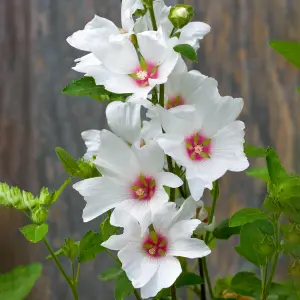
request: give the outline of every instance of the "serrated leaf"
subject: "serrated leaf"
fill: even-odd
[[[119,276],[117,277],[115,283],[115,293],[114,291],[115,300],[124,300],[125,298],[126,297],[132,294],[134,290],[134,287],[133,287],[131,282],[130,281],[127,277],[125,272],[123,270],[123,273]]]
[[[104,86],[98,85],[96,85],[94,78],[86,76],[82,78],[81,79],[72,81],[72,82],[63,89],[63,93],[72,96],[86,96],[95,99],[99,101],[119,101],[117,100],[123,101],[131,94],[115,94],[105,90]]]
[[[258,220],[254,222],[246,224],[242,227],[240,234],[240,245],[235,248],[236,252],[245,258],[249,261],[257,266],[263,266],[267,264],[267,259],[275,250],[273,245],[269,247],[269,238],[267,237],[274,238],[274,227],[272,223],[268,220]],[[269,250],[267,254],[266,250]]]
[[[108,240],[111,236],[116,234],[119,228],[114,226],[110,224],[110,217],[108,216],[100,225],[100,233],[103,241],[104,241]]]
[[[268,217],[268,215],[264,212],[260,210],[262,209],[256,208],[243,208],[234,214],[231,218],[229,222],[229,227],[241,226],[245,224],[253,222],[257,220],[263,219],[267,219]]]
[[[38,224],[30,224],[19,229],[22,234],[24,235],[27,240],[33,243],[36,243],[40,241],[44,238],[48,231],[48,225],[46,224],[36,225]]]
[[[0,274],[0,300],[23,300],[29,294],[35,283],[40,276],[42,271],[42,265],[38,263],[34,263],[27,266],[20,266],[14,269],[8,273]]]
[[[73,261],[76,256],[77,256],[79,245],[70,238],[67,238],[62,246],[62,251],[64,255],[72,261]]]
[[[269,176],[268,169],[265,167],[255,167],[257,168],[253,168],[249,169],[246,171],[247,175],[257,178],[261,179],[267,182],[269,181]]]
[[[55,256],[65,256],[65,254],[62,248],[58,249],[58,250],[54,252]],[[45,258],[48,260],[48,259],[52,259],[52,257],[53,256],[49,255]],[[74,243],[78,246],[77,247],[78,249],[80,242],[81,241],[78,241]]]
[[[178,52],[186,58],[194,62],[196,62],[198,61],[197,56],[197,54],[193,47],[188,44],[182,44],[174,47],[174,51]]]
[[[255,157],[265,157],[267,154],[266,149],[258,147],[256,147],[252,145],[244,145],[244,151],[246,155],[248,158]]]
[[[95,259],[96,255],[99,253],[104,251],[104,249],[101,245],[102,241],[101,235],[95,232],[91,231],[90,231],[85,234],[85,235],[80,242],[79,247],[78,261],[81,263],[91,260]]]
[[[0,205],[3,205],[7,207],[11,207],[20,210],[27,210],[32,208],[38,205],[39,199],[32,194],[32,193],[20,190],[18,187],[11,187],[5,183],[0,183]]]
[[[97,177],[100,177],[101,175],[97,168],[96,167],[93,163],[89,161],[86,161],[82,158],[77,161],[78,171],[77,176],[81,178],[81,179],[85,179]]]
[[[99,279],[106,281],[115,280],[122,275],[124,271],[123,271],[120,265],[116,266],[114,266],[104,271],[99,275]]]
[[[279,158],[277,154],[272,147],[268,147],[267,152],[266,160],[267,164],[267,167],[271,183],[274,184],[278,184],[280,180],[287,177],[288,176],[284,168],[281,163]]]
[[[185,286],[196,285],[201,284],[204,282],[202,278],[198,275],[193,273],[187,272],[182,272],[180,276],[177,279],[175,283],[176,287],[179,288]]]
[[[284,56],[286,60],[287,60],[291,63],[298,68],[300,68],[300,43],[298,42],[284,41],[272,40],[274,41],[270,41],[270,46],[280,54]]]
[[[78,165],[76,161],[65,149],[58,147],[55,149],[57,156],[61,162],[65,170],[69,175],[73,176],[77,176],[79,170],[78,169]]]
[[[218,226],[214,229],[213,234],[215,238],[224,240],[228,240],[231,236],[239,234],[241,229],[240,227],[229,227],[229,219],[225,219],[217,225]]]

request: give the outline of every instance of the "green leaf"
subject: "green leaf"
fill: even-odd
[[[228,240],[231,236],[239,234],[241,229],[240,227],[229,227],[229,219],[226,219],[219,223],[218,226],[214,229],[213,234],[215,238],[224,240]]]
[[[256,221],[257,220],[263,219],[267,219],[268,217],[268,215],[260,209],[258,208],[243,208],[234,214],[231,218],[229,222],[229,226],[232,227],[239,226]]]
[[[65,150],[62,148],[58,147],[55,149],[57,156],[61,162],[65,170],[69,175],[73,176],[77,176],[79,169],[78,170],[78,165],[75,159]]]
[[[187,272],[182,272],[180,276],[177,279],[175,283],[176,287],[179,288],[185,286],[196,285],[201,284],[204,282],[201,276],[197,275],[193,273]]]
[[[300,87],[298,87],[297,90],[300,94]]]
[[[64,252],[62,247],[63,247],[64,244],[63,244],[61,248],[54,252],[54,253],[56,257],[61,256],[66,256]],[[78,250],[80,242],[81,241],[76,241],[78,242],[74,242],[74,243],[77,247]],[[48,259],[52,259],[52,257],[53,256],[49,255],[45,258]]]
[[[46,224],[36,225],[38,224],[30,224],[19,229],[22,234],[24,235],[27,240],[33,243],[36,243],[40,241],[44,238],[48,231],[48,225]]]
[[[281,164],[280,160],[277,154],[274,150],[273,148],[269,147],[268,146],[266,159],[269,176],[272,184],[278,184],[280,180],[287,177],[288,176],[285,170]]]
[[[111,236],[116,234],[119,228],[114,226],[110,224],[110,217],[108,216],[100,225],[100,233],[103,241],[104,241],[108,240]]]
[[[130,281],[127,277],[125,272],[123,270],[123,273],[119,276],[116,278],[115,285],[115,300],[124,300],[125,298],[126,297],[132,294],[134,290],[134,287],[133,287],[131,282]]]
[[[34,223],[39,225],[45,223],[47,221],[48,215],[48,208],[46,208],[43,206],[37,206],[31,210],[31,218]]]
[[[268,169],[265,167],[255,167],[257,168],[253,168],[249,169],[246,171],[247,175],[257,178],[261,179],[267,182],[269,181],[269,176]]]
[[[188,44],[182,44],[174,47],[174,51],[178,52],[186,58],[194,62],[196,62],[198,61],[197,56],[197,54],[193,47]]]
[[[131,94],[115,94],[105,90],[104,86],[98,85],[96,85],[94,78],[85,76],[86,77],[80,78],[82,79],[72,81],[72,83],[68,85],[63,89],[63,93],[72,96],[87,96],[91,98],[95,99],[99,101],[113,101],[124,100]]]
[[[61,248],[64,255],[72,261],[76,257],[78,252],[79,244],[75,242],[70,238],[67,238]]]
[[[284,56],[288,61],[298,68],[300,68],[300,43],[298,42],[283,41],[273,40],[274,41],[270,41],[270,46],[280,54]]]
[[[246,296],[254,296],[257,291],[260,291],[261,287],[261,281],[257,278],[255,273],[249,272],[239,272],[233,277],[230,285],[230,289],[234,292],[241,295]]]
[[[77,176],[81,178],[82,179],[86,179],[90,178],[99,177],[101,176],[100,172],[98,171],[95,165],[95,164],[90,161],[86,161],[83,159],[79,159],[77,163],[78,167],[78,171]]]
[[[3,205],[7,207],[11,207],[20,210],[28,210],[38,205],[39,199],[32,194],[32,193],[20,190],[18,187],[11,187],[5,183],[0,183],[0,205]]]
[[[124,271],[123,271],[120,265],[116,265],[118,266],[114,266],[106,270],[99,275],[99,279],[106,281],[115,280],[122,275]]]
[[[42,270],[42,265],[38,263],[34,263],[27,266],[20,266],[14,269],[8,273],[0,274],[0,300],[23,300],[29,294],[38,278],[40,277]]]
[[[263,148],[256,147],[252,145],[244,145],[244,151],[246,155],[248,158],[255,157],[265,157],[267,154],[266,150]]]
[[[194,10],[192,6],[188,5],[185,5],[179,4],[172,7],[171,7],[169,15],[169,19],[175,28],[178,29],[182,28],[188,24],[192,19],[194,15]]]
[[[80,242],[79,247],[78,261],[81,263],[91,260],[95,259],[96,255],[99,253],[104,251],[104,249],[101,245],[102,241],[101,235],[97,233],[92,231],[88,231],[85,235]]]
[[[252,263],[258,266],[263,266],[267,264],[267,260],[273,253],[276,247],[271,243],[274,239],[274,226],[269,220],[263,219],[251,223],[245,224],[242,228],[240,234],[240,245],[235,248],[237,253],[245,258]]]
[[[223,292],[230,289],[231,282],[232,278],[231,276],[226,276],[228,277],[222,278],[217,279],[214,289],[214,295],[220,296],[224,293]]]

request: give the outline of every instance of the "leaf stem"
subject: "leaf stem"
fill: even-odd
[[[71,280],[65,272],[62,266],[56,256],[51,246],[45,237],[44,236],[43,241],[45,245],[52,257],[57,266],[60,271],[71,289],[73,296],[74,299],[77,300],[78,300],[78,295],[76,290],[76,286],[74,286]]]
[[[80,267],[81,267],[80,263],[78,263],[77,272],[75,280],[76,287],[77,285],[79,280],[80,272]]]
[[[170,289],[171,291],[171,299],[173,300],[177,300],[176,289],[175,284],[173,284]]]
[[[164,84],[161,84],[159,87],[159,102],[160,106],[164,107],[164,100],[165,88]]]
[[[167,155],[168,171],[172,173],[173,173],[173,168],[172,159],[171,157]],[[176,192],[175,188],[170,188],[170,202],[175,202],[175,192]]]

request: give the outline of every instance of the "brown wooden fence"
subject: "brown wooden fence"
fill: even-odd
[[[63,96],[60,92],[63,87],[78,75],[70,69],[74,58],[82,55],[66,43],[65,38],[74,31],[81,28],[96,13],[120,23],[119,0],[0,0],[0,58],[0,180],[17,185],[24,189],[37,192],[41,186],[57,187],[66,177],[55,156],[54,147],[59,146],[66,148],[76,157],[82,155],[84,148],[79,132],[91,128],[102,128],[106,125],[104,117],[104,106],[90,100]],[[186,0],[185,3],[195,5],[197,12],[196,17],[212,25],[212,33],[202,41],[199,63],[196,68],[218,80],[221,93],[244,98],[246,105],[241,118],[247,123],[247,141],[261,146],[273,145],[277,149],[288,170],[300,172],[299,150],[300,146],[300,97],[295,90],[300,84],[300,77],[296,70],[270,49],[267,42],[272,39],[300,40],[300,0]],[[0,209],[0,272],[6,271],[17,265],[42,260],[46,254],[42,245],[29,245],[18,232],[18,228],[27,222],[21,214],[11,210]],[[99,220],[86,224],[82,223],[81,212],[85,202],[70,188],[64,194],[60,202],[52,209],[50,219],[50,238],[54,247],[58,247],[67,235],[77,240],[89,229],[97,229]],[[228,174],[221,182],[221,198],[218,205],[217,220],[222,219],[245,205],[258,206],[263,201],[264,189],[261,184],[240,174]],[[84,265],[80,287],[81,299],[112,299],[112,287],[97,280],[97,274],[112,262],[105,256],[100,256],[96,262]],[[70,299],[69,291],[52,262],[46,262],[42,277],[29,299],[39,300]],[[216,276],[234,272],[244,265],[228,244],[215,252],[210,258],[211,269]]]

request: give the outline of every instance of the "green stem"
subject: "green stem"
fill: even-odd
[[[199,296],[200,300],[206,300],[206,295],[205,282],[205,278],[203,262],[203,258],[198,258],[199,275],[200,275],[204,282],[202,285],[200,283],[200,292]]]
[[[134,294],[137,300],[142,300],[141,296],[139,294],[135,288],[134,290]]]
[[[207,284],[209,292],[211,299],[214,299],[213,291],[212,286],[210,279],[208,270],[207,266],[206,257],[203,257],[202,260],[203,264],[203,268],[205,280]]]
[[[75,270],[74,263],[75,262],[71,261],[72,273],[72,277],[74,284],[75,282]]]
[[[153,0],[149,0],[149,2],[148,7],[147,5],[149,11],[152,25],[154,31],[157,31],[158,29],[156,20],[153,6]]]
[[[269,294],[269,290],[271,286],[277,267],[280,253],[280,246],[279,227],[279,222],[280,214],[276,214],[275,219],[274,217],[275,233],[275,247],[276,251],[273,259],[272,266],[271,270],[270,275],[267,282],[265,286],[264,294],[262,296],[262,300],[268,299],[267,298]]]
[[[176,289],[175,285],[173,284],[170,289],[171,291],[171,299],[173,300],[177,300]]]
[[[169,37],[172,38],[174,33],[176,32],[176,28],[174,26],[171,32]]]
[[[171,157],[167,155],[168,171],[172,173],[173,173],[173,168],[172,159]],[[175,202],[175,192],[176,192],[175,188],[170,188],[170,200],[171,202]]]
[[[159,87],[159,102],[160,106],[164,107],[164,99],[165,89],[164,84],[161,84]]]
[[[212,194],[213,199],[212,204],[211,212],[209,216],[209,220],[208,224],[211,224],[215,213],[216,205],[219,194],[219,184],[218,180],[214,182],[214,184]],[[205,243],[208,244],[209,236],[210,233],[207,230],[205,237]]]
[[[78,263],[77,272],[75,280],[76,287],[77,285],[79,280],[80,272],[80,267],[81,267],[80,263]]]
[[[66,281],[70,287],[73,295],[73,298],[76,300],[78,300],[78,295],[76,289],[76,288],[73,284],[70,278],[68,277],[59,261],[56,256],[49,243],[46,239],[47,238],[43,238],[43,241],[45,245],[52,257],[58,268],[62,274]]]

